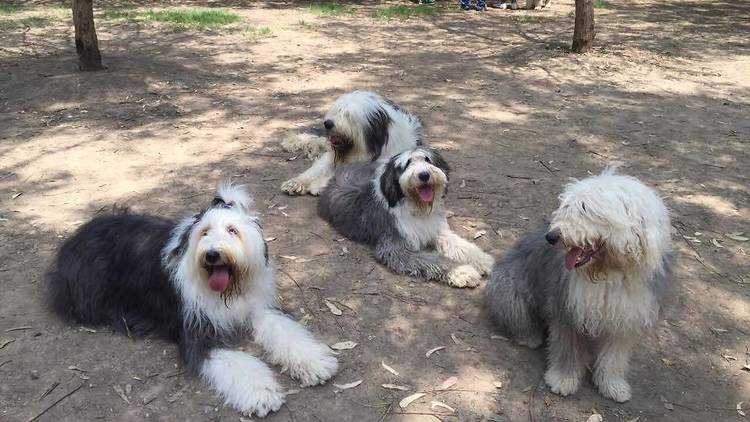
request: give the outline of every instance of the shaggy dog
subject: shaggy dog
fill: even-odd
[[[587,364],[584,354],[586,346],[594,346],[593,380],[602,395],[620,403],[631,399],[631,389],[625,377],[632,348],[656,322],[667,286],[671,259],[670,220],[668,210],[656,192],[632,177],[615,174],[614,169],[607,169],[602,174],[569,184],[560,196],[560,206],[553,214],[549,225],[522,238],[492,271],[487,291],[489,308],[495,321],[520,344],[533,348],[542,344],[546,327],[548,344],[548,367],[544,379],[553,392],[565,396],[576,392]]]
[[[321,194],[318,209],[320,216],[332,224],[339,232],[353,240],[367,244],[374,248],[376,259],[397,273],[443,282],[456,287],[474,287],[478,285],[482,274],[489,273],[493,264],[493,259],[474,244],[456,235],[449,227],[443,202],[448,180],[448,165],[438,152],[421,147],[397,155],[383,163],[357,163],[339,168],[330,183]]]
[[[333,175],[336,166],[353,162],[385,160],[396,154],[423,144],[422,125],[419,118],[394,103],[387,100],[374,93],[365,91],[354,91],[338,98],[326,115],[323,123],[328,141],[324,152],[307,171],[281,185],[281,190],[289,195],[319,194]],[[297,143],[287,141],[283,146],[288,150],[301,150],[310,155],[311,150],[319,150],[321,143],[316,136],[300,137]]]
[[[107,324],[127,333],[142,334],[155,332],[179,344],[179,351],[186,367],[199,376],[231,406],[245,414],[255,414],[261,417],[280,408],[286,395],[270,368],[255,356],[226,347],[250,333],[267,354],[268,361],[285,369],[304,386],[320,384],[334,375],[337,369],[337,361],[328,347],[315,339],[305,328],[281,312],[275,302],[275,284],[259,220],[250,209],[252,199],[242,187],[223,184],[210,208],[177,222],[159,217],[124,213],[97,217],[84,225],[62,245],[49,277],[51,306],[59,315],[87,324]]]

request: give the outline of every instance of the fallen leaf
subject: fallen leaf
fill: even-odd
[[[2,341],[2,343],[0,343],[0,349],[2,349],[8,345],[16,341],[16,339],[10,339],[8,340]]]
[[[601,414],[595,413],[594,412],[587,420],[587,422],[603,422],[603,418]]]
[[[351,341],[342,341],[344,342],[339,342],[332,345],[329,347],[335,350],[349,350],[355,348],[358,344],[358,343]]]
[[[499,381],[495,381],[494,383],[493,381],[493,386],[498,389],[501,389],[503,387],[503,383]]]
[[[278,257],[285,259],[293,261],[294,261],[298,258],[296,256],[282,255],[281,255]]]
[[[277,239],[276,237],[268,237],[264,239],[264,241],[269,242],[271,242]]]
[[[519,218],[525,221],[529,221],[530,219],[531,218],[521,215],[519,215]]]
[[[740,416],[745,417],[746,415],[745,411],[744,413],[742,406],[743,404],[742,400],[741,402],[737,403],[736,408],[737,412]]]
[[[22,192],[18,192],[14,193],[11,197],[11,199],[15,199],[19,197],[24,193]]]
[[[335,384],[334,382],[333,386],[341,390],[345,390],[357,387],[358,386],[364,381],[362,380],[359,380],[345,384]]]
[[[407,407],[413,402],[421,398],[427,394],[424,393],[416,393],[406,397],[399,402],[399,406],[403,409]]]
[[[662,402],[664,407],[668,410],[672,411],[674,410],[674,406],[662,395],[660,395],[660,399]]]
[[[714,238],[712,238],[711,243],[715,246],[719,248],[724,248],[724,246],[720,244],[718,240]]]
[[[291,389],[286,392],[286,395],[293,395],[297,394],[302,390],[298,389]]]
[[[740,369],[750,371],[750,364],[746,364]]]
[[[713,327],[709,328],[715,333],[717,334],[722,333],[727,333],[728,331],[728,330],[720,328]]]
[[[424,355],[428,358],[434,353],[438,351],[442,350],[446,348],[445,346],[439,346],[429,350]]]
[[[475,239],[477,239],[483,236],[487,233],[486,230],[480,230],[476,232],[473,237]]]
[[[501,416],[493,415],[488,417],[485,419],[489,422],[506,422],[506,419],[502,418]]]
[[[455,409],[448,405],[442,402],[438,401],[431,401],[430,408],[433,412],[437,408],[442,408],[447,410],[451,412],[451,413],[455,413]]]
[[[288,205],[283,205],[285,206],[280,206],[276,208],[279,210],[284,210],[288,208]]]
[[[521,390],[522,394],[523,393],[529,392],[534,386],[528,386]]]
[[[410,387],[394,384],[382,384],[381,386],[384,388],[388,389],[404,391],[409,391],[410,389]]]
[[[113,388],[114,390],[121,399],[127,403],[130,404],[130,402],[128,398],[123,390],[119,385],[115,385]]]
[[[498,335],[491,335],[491,339],[496,340],[508,341],[510,340],[506,337]]]
[[[466,181],[464,180],[462,180],[459,186],[461,188],[465,188],[466,186]]]
[[[729,233],[725,234],[726,237],[739,242],[744,242],[750,240],[750,238],[743,236],[745,234],[742,232],[736,232],[734,233]]]
[[[728,355],[722,355],[723,358],[728,361],[731,360],[735,360],[736,362],[737,358],[737,357],[732,356]]]
[[[626,422],[638,422],[640,418],[640,416],[637,417],[629,420]]]
[[[76,366],[68,366],[67,370],[72,370],[80,372],[87,372],[87,371]]]
[[[670,367],[674,365],[674,362],[672,360],[665,358],[661,358],[662,362],[667,366]]]
[[[337,316],[341,316],[343,313],[341,310],[332,303],[327,300],[324,300],[324,301],[326,305],[329,309],[331,313]]]
[[[340,255],[345,255],[349,254],[349,250],[348,250],[347,246],[343,246],[342,249],[342,254]]]
[[[440,391],[449,389],[457,383],[458,379],[456,376],[451,376],[453,377],[450,377],[440,385],[441,386],[436,389]]]
[[[381,361],[381,366],[386,370],[396,376],[399,376],[399,372],[398,372],[394,369],[388,365],[383,362],[385,361]]]
[[[452,339],[455,344],[460,344],[462,342],[460,338],[455,334],[457,333],[451,333],[451,335],[450,335]]]

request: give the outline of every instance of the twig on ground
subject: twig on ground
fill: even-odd
[[[538,160],[539,163],[547,170],[551,173],[554,173],[554,170],[552,169],[545,163],[541,160]]]
[[[393,405],[394,405],[395,401],[391,401],[385,409],[378,420],[378,422],[383,422],[392,409]]]
[[[506,174],[506,177],[513,179],[534,180],[532,179],[534,178],[529,177],[512,175],[508,174]]]
[[[126,320],[124,316],[121,316],[121,318],[125,327],[127,336],[129,339],[134,340],[134,339],[131,332],[129,328]]]
[[[54,382],[39,398],[38,400],[40,401],[48,395],[59,386],[60,383],[58,382]]]
[[[534,388],[531,389],[530,394],[528,410],[529,417],[529,421],[532,422],[536,422],[536,419],[534,415],[534,411],[533,409],[535,396],[538,389],[542,381],[543,376],[540,376],[540,377]]]
[[[48,411],[55,406],[79,390],[83,387],[85,383],[82,383],[69,392],[64,395],[44,409],[35,416],[27,420],[27,422],[32,422],[38,419],[42,416]]]
[[[5,332],[19,331],[24,330],[28,330],[34,328],[30,326],[18,326],[20,327],[16,327],[10,328],[5,330]]]

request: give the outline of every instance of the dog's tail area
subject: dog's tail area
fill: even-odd
[[[313,160],[325,153],[328,147],[327,139],[325,137],[316,135],[312,133],[290,133],[282,140],[281,145],[284,151],[292,153],[300,153],[305,155],[308,159]]]
[[[249,212],[254,203],[253,199],[246,186],[244,185],[234,185],[230,180],[225,180],[220,183],[217,189],[217,193],[213,201],[212,206],[217,207],[227,207],[229,208],[236,207],[244,212]]]

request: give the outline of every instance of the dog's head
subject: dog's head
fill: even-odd
[[[209,208],[191,217],[184,218],[174,231],[165,251],[166,264],[178,277],[181,283],[197,283],[201,285],[192,287],[207,294],[221,295],[227,305],[234,296],[242,294],[243,290],[249,286],[259,273],[268,267],[268,255],[267,246],[263,238],[262,229],[257,218],[251,211],[252,199],[243,187],[224,183],[219,188],[216,195]]]
[[[656,193],[635,178],[616,174],[614,169],[607,169],[600,175],[569,183],[560,197],[560,206],[553,213],[546,239],[550,244],[561,245],[566,249],[565,266],[567,270],[584,269],[594,278],[612,269],[631,270],[637,267],[650,272],[662,264],[663,255],[669,248],[669,218],[667,209]]]
[[[447,191],[449,168],[448,164],[437,151],[422,147],[418,148],[395,155],[388,162],[383,164],[379,182],[380,191],[390,207],[394,207],[402,201],[406,201],[422,212],[429,213],[435,204],[439,204]]]
[[[345,163],[360,159],[377,159],[388,139],[388,131],[391,121],[385,100],[376,94],[365,91],[355,91],[340,96],[335,102],[324,118],[323,125],[325,129],[327,138],[335,154],[335,163]]]

